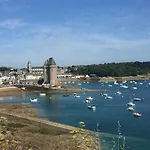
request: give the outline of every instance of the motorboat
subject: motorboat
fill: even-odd
[[[127,105],[132,107],[136,105],[132,102],[128,102],[130,103],[127,103]]]
[[[89,109],[95,110],[96,108],[96,106],[88,106]]]
[[[39,100],[35,98],[34,99],[30,99],[31,102],[37,102]]]
[[[112,85],[110,84],[107,86],[112,87]]]
[[[132,100],[137,101],[142,101],[142,99],[140,98],[135,98]]]
[[[94,99],[90,96],[85,99],[87,100],[92,100]]]
[[[46,93],[40,93],[40,96],[46,96]]]
[[[134,111],[135,109],[132,107],[128,107],[129,112],[130,111]]]
[[[136,117],[141,117],[143,115],[139,113],[137,113],[136,112],[132,114]]]

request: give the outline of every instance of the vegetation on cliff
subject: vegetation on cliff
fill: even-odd
[[[128,76],[133,76],[146,74],[150,73],[150,62],[123,62],[121,63],[113,63],[97,64],[99,65],[95,64],[90,65],[74,66],[68,67],[69,72],[74,73],[72,74],[81,75],[79,74],[86,75],[95,74],[100,77],[109,76],[115,77]]]

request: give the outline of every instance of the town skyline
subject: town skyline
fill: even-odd
[[[41,66],[47,57],[53,57],[56,61],[58,66],[84,65],[89,64],[96,64],[118,62],[149,61],[149,57],[150,53],[149,49],[150,45],[150,21],[149,17],[150,11],[150,2],[147,0],[132,0],[134,1],[126,0],[121,1],[117,0],[112,1],[110,0],[97,0],[93,1],[89,0],[81,0],[72,1],[66,0],[62,2],[61,0],[56,1],[50,0],[38,1],[22,0],[0,0],[0,53],[1,51],[0,60],[0,66],[12,66],[18,68],[25,68],[28,60],[32,61],[33,66]]]

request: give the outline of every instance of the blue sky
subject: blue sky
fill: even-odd
[[[56,60],[57,64],[61,66],[84,64],[88,64],[112,62],[139,61],[149,61],[150,55],[150,0],[0,0],[0,66],[26,67],[28,59],[32,62],[33,66],[42,65],[47,58],[52,57]]]

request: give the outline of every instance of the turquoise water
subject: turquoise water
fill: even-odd
[[[149,118],[150,110],[150,81],[138,81],[137,84],[128,82],[122,84],[129,87],[126,89],[119,87],[122,85],[116,85],[112,83],[82,83],[81,85],[74,83],[68,83],[68,85],[72,85],[77,86],[82,88],[101,89],[106,89],[108,90],[107,94],[113,97],[113,99],[107,99],[100,93],[96,92],[90,93],[92,92],[86,93],[79,93],[80,98],[74,98],[72,93],[68,97],[64,97],[60,94],[49,95],[45,97],[41,97],[37,94],[22,95],[22,97],[5,97],[3,100],[4,103],[20,103],[24,102],[26,103],[30,102],[30,98],[38,98],[38,103],[32,103],[31,107],[39,109],[40,111],[39,117],[48,119],[54,121],[69,125],[78,126],[78,122],[84,121],[87,129],[94,130],[98,129],[100,132],[100,139],[101,145],[103,150],[117,150],[118,130],[117,122],[119,121],[121,125],[121,134],[126,137],[126,142],[125,147],[129,150],[150,150],[150,122]],[[142,117],[138,118],[134,117],[127,109],[126,103],[135,97],[145,98],[140,102],[135,102],[136,106],[135,108],[137,112],[141,113]],[[88,109],[86,103],[84,102],[87,96],[90,96],[94,98],[92,104],[96,106],[96,110],[94,111]],[[120,95],[116,95],[115,92],[119,90],[122,94]],[[137,89],[132,89],[132,87],[137,87]],[[110,84],[113,86],[111,88]],[[99,125],[97,128],[97,123]],[[122,143],[122,140],[119,141]]]

